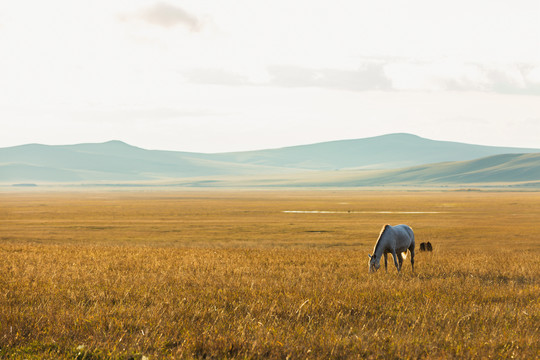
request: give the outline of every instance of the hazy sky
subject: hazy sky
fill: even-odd
[[[358,138],[405,131],[433,139],[540,148],[540,0],[457,0],[444,2],[425,0],[308,0],[195,0],[175,1],[117,0],[0,0],[0,147],[29,143],[64,144],[118,139],[146,148],[211,152],[256,149],[340,139]]]

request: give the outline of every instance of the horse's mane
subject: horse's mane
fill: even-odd
[[[380,239],[384,233],[390,225],[388,224],[387,224],[383,226],[380,232],[378,239]]]
[[[381,239],[385,232],[390,226],[391,225],[387,224],[383,226],[381,230],[378,238],[374,249],[373,254],[375,254],[378,247]]]

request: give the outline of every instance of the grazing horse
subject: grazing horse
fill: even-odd
[[[369,272],[376,272],[380,267],[380,260],[383,254],[384,256],[385,269],[387,272],[387,254],[390,253],[392,254],[397,271],[400,272],[404,258],[407,254],[407,250],[409,250],[411,254],[411,262],[413,272],[414,270],[414,256],[415,242],[413,230],[408,225],[397,225],[395,226],[385,225],[382,229],[373,251],[373,255],[369,255]]]

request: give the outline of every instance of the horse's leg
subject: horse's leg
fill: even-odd
[[[398,263],[397,255],[395,251],[396,250],[392,250],[392,254],[394,261],[394,263],[396,267],[398,272],[400,272],[400,267]]]
[[[414,256],[415,254],[414,250],[414,246],[411,246],[409,249],[411,256],[411,262],[412,270],[414,273]]]
[[[401,270],[403,263],[403,259],[402,254],[403,253],[399,252],[396,254],[398,255],[398,259],[400,267]]]
[[[387,254],[385,251],[384,256],[384,260],[385,270],[387,273]]]

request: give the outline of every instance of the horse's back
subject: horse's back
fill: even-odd
[[[408,249],[411,245],[414,246],[414,234],[412,228],[409,226],[404,224],[400,224],[392,227],[394,232],[395,232],[398,242],[398,247]]]
[[[409,226],[404,224],[400,224],[392,227],[394,230],[401,234],[410,237],[408,238],[413,238],[414,236],[414,234],[412,228]]]

